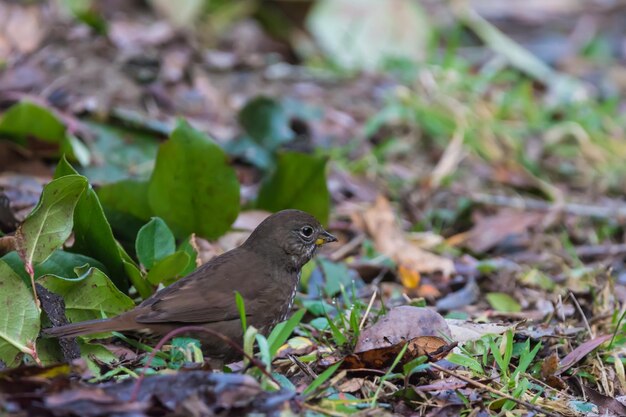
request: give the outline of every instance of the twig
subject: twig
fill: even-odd
[[[365,322],[369,314],[375,300],[376,296],[378,292],[378,289],[376,288],[370,299],[364,315],[363,316],[359,325],[359,329],[360,331],[363,327]]]
[[[317,379],[317,374],[305,363],[301,361],[295,356],[289,353],[288,357],[290,361],[300,368],[301,371],[303,372],[313,380]]]
[[[359,247],[365,240],[365,236],[364,232],[357,235],[346,244],[341,247],[329,256],[329,259],[334,262],[336,262],[342,259],[351,252]]]
[[[132,402],[136,401],[138,396],[141,385],[145,377],[146,372],[157,353],[168,341],[179,334],[189,332],[199,332],[208,334],[219,338],[243,355],[245,357],[264,374],[278,386],[281,386],[279,382],[265,369],[265,364],[261,363],[255,358],[247,354],[236,342],[220,333],[201,326],[184,326],[173,330],[166,334],[158,343],[150,354],[141,374],[135,383],[129,401]]]
[[[457,374],[442,367],[435,363],[431,363],[430,366],[448,375],[461,380],[471,385],[489,392],[500,397],[505,398],[523,406],[551,417],[560,417],[560,415],[547,410],[539,406],[523,400],[514,397],[506,393],[497,390],[489,386],[473,380],[470,378]]]
[[[569,291],[569,295],[573,301],[578,311],[582,318],[582,319],[591,339],[595,338],[595,336],[583,311],[577,299],[574,294],[570,289]]]
[[[475,202],[487,205],[516,208],[524,210],[530,210],[550,212],[560,212],[567,214],[579,216],[605,219],[609,218],[614,219],[626,219],[626,205],[615,206],[611,207],[573,203],[566,203],[556,205],[542,200],[514,197],[476,193],[469,196]]]

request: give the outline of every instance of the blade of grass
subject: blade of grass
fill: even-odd
[[[323,372],[314,380],[312,382],[302,393],[303,396],[308,396],[312,393],[332,376],[339,367],[343,361],[340,361],[335,364],[331,366]]]

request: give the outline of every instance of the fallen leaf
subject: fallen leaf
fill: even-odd
[[[614,398],[605,395],[589,387],[583,385],[582,388],[589,401],[598,406],[601,415],[609,415],[609,413],[618,416],[626,416],[626,406]]]
[[[567,355],[561,360],[559,369],[554,374],[559,375],[566,371],[581,360],[585,358],[588,354],[605,342],[611,339],[612,335],[607,335],[599,336],[584,343],[579,346]]]
[[[384,347],[355,352],[345,358],[342,367],[349,369],[383,369],[393,364],[394,361],[408,342],[408,346],[404,355],[398,364],[404,364],[420,356],[427,355],[432,360],[439,360],[445,357],[457,344],[447,344],[443,338],[432,336],[418,336],[406,342],[404,340],[398,343]]]
[[[375,324],[364,329],[361,333],[355,347],[355,352],[360,352],[373,349],[395,345],[401,342],[414,339],[423,336],[433,336],[447,338],[451,338],[451,333],[444,318],[433,310],[426,308],[407,306],[400,306],[392,309],[384,316],[379,319]]]
[[[513,312],[513,313],[521,311],[521,306],[514,298],[509,295],[505,293],[498,293],[494,292],[486,294],[487,301],[488,301],[492,308],[500,312]]]
[[[567,388],[567,384],[562,379],[555,375],[558,369],[559,365],[559,359],[558,354],[555,352],[549,356],[542,361],[541,366],[541,377],[547,384],[556,389],[563,390]]]
[[[374,240],[377,250],[393,259],[402,267],[420,273],[430,273],[440,271],[447,276],[451,275],[455,270],[454,264],[451,260],[424,250],[407,238],[399,226],[392,208],[388,200],[384,196],[379,196],[375,204],[362,214],[362,222],[367,232]]]
[[[403,264],[398,267],[398,274],[401,282],[405,287],[409,289],[413,289],[418,287],[420,283],[420,273],[414,270],[406,268]]]
[[[486,216],[479,218],[469,232],[465,246],[476,253],[483,253],[491,249],[500,243],[516,235],[524,234],[531,227],[538,224],[543,219],[544,215],[536,212],[527,212],[511,209],[503,209],[493,216]]]
[[[506,331],[515,329],[516,325],[491,323],[475,323],[462,320],[452,319],[446,319],[446,322],[450,330],[452,339],[460,344],[479,339],[488,334],[500,335],[506,332]]]
[[[0,62],[7,61],[11,58],[16,59],[10,55],[18,51],[21,54],[25,54],[35,51],[39,46],[47,31],[46,18],[42,5],[34,4],[29,5],[9,2],[0,2]]]

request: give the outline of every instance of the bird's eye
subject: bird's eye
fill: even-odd
[[[305,226],[301,228],[300,232],[303,236],[308,238],[311,237],[314,231],[312,227],[308,226]]]

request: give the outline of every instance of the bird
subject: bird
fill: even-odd
[[[243,338],[243,329],[235,295],[237,291],[243,297],[247,323],[263,334],[268,334],[272,327],[289,316],[299,283],[302,267],[315,255],[317,248],[327,243],[336,242],[336,237],[326,231],[315,217],[304,211],[289,209],[272,214],[259,224],[243,244],[214,258],[183,278],[157,292],[134,308],[115,317],[74,323],[45,329],[43,333],[49,337],[64,338],[115,331],[147,331],[152,334],[163,335],[182,326],[202,326],[241,344]],[[212,359],[221,364],[241,359],[240,354],[217,337],[198,334],[203,350]]]

